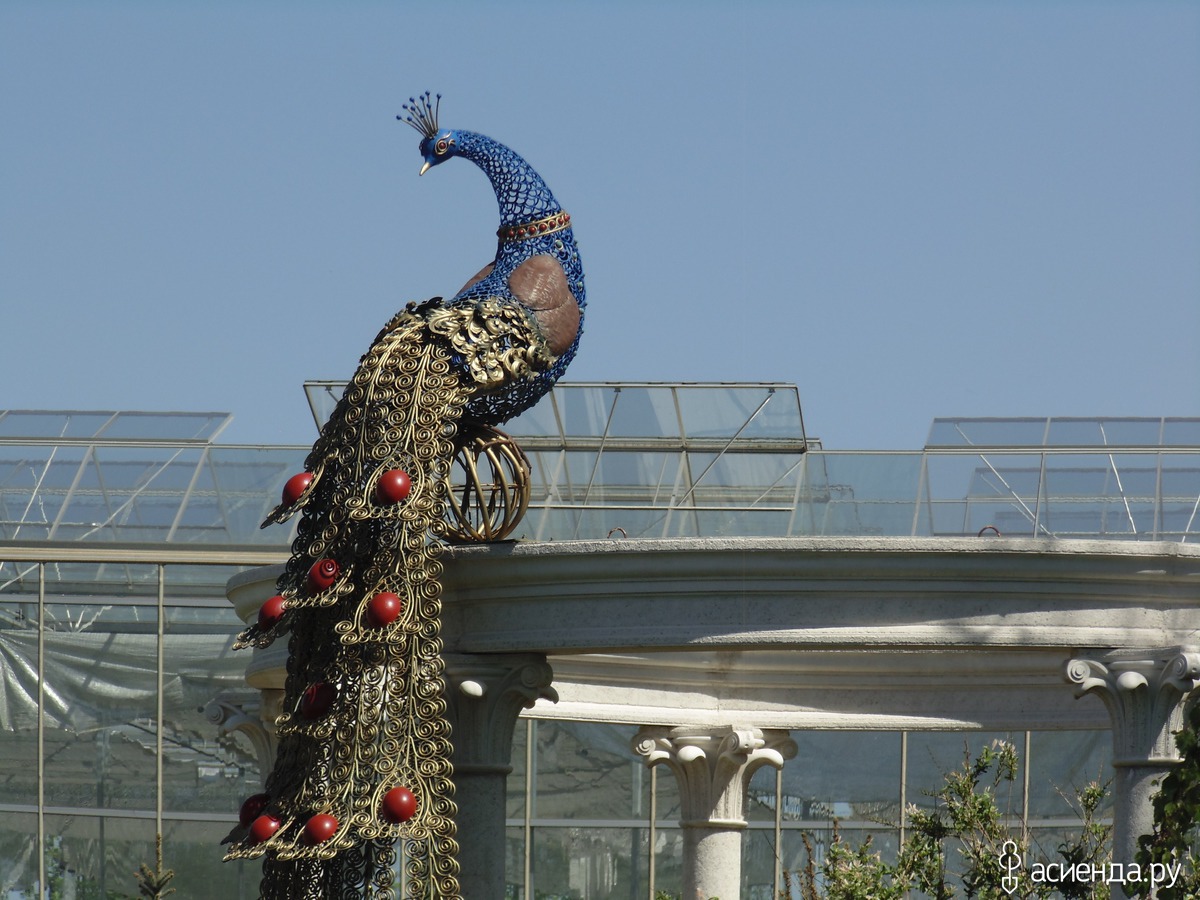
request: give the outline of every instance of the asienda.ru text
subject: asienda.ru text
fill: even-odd
[[[1035,884],[1063,885],[1068,884],[1139,884],[1148,881],[1154,887],[1173,887],[1183,872],[1183,863],[1172,864],[1154,863],[1144,867],[1137,863],[1091,862],[1038,862],[1029,866],[1026,873],[1029,880]],[[1006,873],[1001,881],[1002,890],[1011,895],[1017,891],[1020,881],[1018,874],[1025,869],[1025,861],[1014,841],[1006,841],[1002,848],[999,864]]]

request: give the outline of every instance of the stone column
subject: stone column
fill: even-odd
[[[1158,650],[1098,652],[1069,660],[1066,671],[1067,679],[1076,685],[1076,695],[1097,694],[1109,710],[1113,732],[1114,802],[1113,862],[1127,864],[1135,860],[1139,836],[1153,830],[1152,799],[1160,779],[1180,761],[1173,736],[1183,726],[1184,698],[1200,685],[1200,652],[1194,648],[1171,648]],[[1125,896],[1118,885],[1114,884],[1113,898]]]
[[[646,726],[639,730],[633,741],[634,751],[645,759],[647,767],[664,762],[676,776],[681,796],[681,826],[683,830],[683,900],[705,900],[712,897],[730,900],[741,896],[741,855],[742,833],[746,827],[744,794],[753,772],[766,763],[781,769],[785,760],[795,756],[797,747],[784,730],[764,730],[749,726],[677,727]]]
[[[448,716],[452,729],[457,835],[459,845],[460,885],[464,898],[504,897],[505,861],[506,779],[512,770],[511,755],[514,727],[521,709],[532,707],[538,699],[558,700],[551,685],[552,671],[544,656],[537,654],[494,654],[480,655],[452,654],[446,656]]]

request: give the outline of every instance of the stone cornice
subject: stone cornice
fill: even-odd
[[[797,538],[771,539],[620,540],[592,542],[517,543],[453,549],[446,557],[446,645],[462,652],[605,652],[638,649],[833,647],[1086,647],[1157,646],[1186,642],[1197,632],[1196,611],[1200,604],[1200,547],[1164,542],[1076,541],[988,538]]]
[[[754,723],[771,728],[1104,728],[1109,722],[1102,704],[1074,702],[1063,680],[1064,665],[1083,651],[1195,645],[1200,624],[1200,547],[1170,543],[1007,539],[799,538],[761,539],[517,543],[451,548],[444,555],[444,637],[454,679],[453,654],[531,653],[548,655],[560,703],[537,702],[537,716],[666,725]],[[246,621],[272,592],[278,570],[266,568],[231,578],[228,596]],[[286,659],[286,640],[249,660],[247,681],[259,688],[281,687]]]

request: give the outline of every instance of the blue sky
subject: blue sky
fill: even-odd
[[[300,385],[305,378],[347,378],[375,332],[406,301],[451,294],[494,253],[495,203],[485,178],[463,160],[418,177],[417,134],[394,119],[408,95],[428,88],[443,93],[442,124],[485,132],[515,148],[539,170],[573,217],[588,276],[588,329],[568,380],[795,381],[810,431],[832,448],[919,448],[935,415],[1200,415],[1200,4],[1188,2],[604,3],[3,2],[0,6],[0,298],[4,311],[1,408],[231,410],[227,441],[309,443],[315,435]]]

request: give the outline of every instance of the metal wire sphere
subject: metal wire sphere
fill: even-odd
[[[504,432],[486,425],[474,425],[461,431],[456,441],[458,448],[453,460],[447,497],[444,539],[458,543],[483,543],[503,540],[515,530],[527,510],[530,494],[530,464],[518,444]]]

